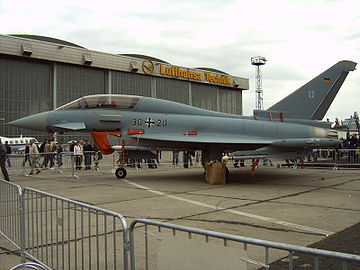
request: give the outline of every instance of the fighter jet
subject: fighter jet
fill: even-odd
[[[244,116],[211,111],[175,102],[148,97],[128,95],[102,94],[85,96],[62,106],[54,110],[33,115],[10,122],[11,125],[25,128],[53,132],[87,131],[91,133],[97,146],[103,153],[108,154],[117,149],[123,153],[123,160],[131,155],[145,157],[152,157],[155,150],[174,150],[185,151],[202,150],[203,161],[221,161],[224,154],[238,151],[243,155],[276,157],[287,158],[304,156],[315,148],[332,147],[339,144],[336,131],[331,128],[329,123],[321,121],[327,111],[349,72],[355,70],[356,63],[349,61],[340,61],[268,109],[263,111],[255,110],[253,116]],[[116,177],[125,178],[127,173],[123,165],[116,170]]]

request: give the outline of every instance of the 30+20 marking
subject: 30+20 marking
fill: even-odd
[[[168,123],[167,120],[161,119],[156,119],[148,118],[144,119],[138,118],[140,119],[133,119],[133,125],[142,126],[144,125],[148,127],[151,127],[155,126],[160,127],[167,126]]]

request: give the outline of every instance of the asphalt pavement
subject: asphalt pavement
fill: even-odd
[[[75,171],[76,177],[69,171],[44,170],[38,175],[26,176],[15,174],[10,175],[12,182],[24,187],[29,187],[120,213],[126,218],[128,225],[135,218],[145,218],[231,234],[301,246],[314,246],[324,249],[340,251],[359,255],[360,187],[360,175],[358,170],[301,169],[280,168],[263,166],[257,169],[254,176],[249,175],[250,168],[230,168],[229,185],[210,185],[205,183],[202,168],[174,168],[169,165],[161,165],[156,170],[144,167],[140,169],[128,168],[128,177],[124,180],[117,179],[109,169]],[[7,270],[19,262],[18,251],[4,237],[0,237],[0,270]],[[307,265],[304,261],[303,268]]]

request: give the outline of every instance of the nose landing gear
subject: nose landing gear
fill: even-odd
[[[125,168],[124,168],[126,164],[127,157],[127,153],[128,153],[125,149],[125,142],[126,141],[122,140],[121,145],[122,146],[121,149],[120,153],[121,153],[119,160],[118,159],[117,164],[119,164],[119,166],[115,171],[115,176],[120,179],[122,179],[126,177],[127,176],[127,172]]]
[[[126,177],[127,176],[127,172],[125,168],[121,167],[120,167],[116,169],[115,172],[115,176],[120,179],[122,179]]]

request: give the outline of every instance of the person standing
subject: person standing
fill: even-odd
[[[61,167],[63,164],[63,159],[62,161],[63,155],[63,150],[64,152],[62,145],[60,143],[56,143],[56,147],[57,159],[58,167]]]
[[[172,163],[173,167],[178,167],[179,165],[178,166],[179,160],[179,151],[173,151],[173,159]]]
[[[39,156],[39,151],[37,145],[35,144],[35,140],[31,139],[30,142],[30,149],[29,151],[31,163],[31,169],[30,174],[34,174],[33,173],[36,168],[36,174],[38,174],[42,171],[39,168],[38,163],[37,165],[37,160]]]
[[[45,156],[44,152],[45,146],[47,143],[47,139],[45,139],[43,143],[40,145],[39,152],[41,156],[43,159],[41,165],[41,167],[44,167],[45,165]]]
[[[44,161],[44,165],[46,169],[47,168],[50,161],[50,168],[51,166],[51,157],[52,153],[51,144],[51,140],[47,140],[47,142],[44,147],[44,155],[45,153],[44,159],[45,157]]]
[[[6,162],[9,168],[10,167],[11,167],[10,155],[12,154],[12,150],[9,144],[8,145],[8,141],[5,141],[5,147],[7,152],[6,155]]]
[[[102,158],[102,153],[98,150],[96,146],[94,148],[94,158],[93,156],[94,160],[95,170],[99,171],[99,163]]]
[[[74,151],[74,146],[75,148],[76,142],[75,141],[71,141],[70,145],[69,146],[69,151],[72,152]]]
[[[191,158],[189,153],[188,151],[184,151],[183,154],[183,167],[185,168],[189,168],[189,162]]]
[[[85,140],[85,143],[83,147],[85,162],[85,170],[90,170],[91,168],[91,162],[93,151],[94,150],[92,146],[89,142],[89,140]]]
[[[162,155],[161,151],[156,151],[156,160],[157,166],[160,166],[160,161],[162,157],[161,157]]]
[[[0,165],[4,178],[6,181],[10,181],[8,173],[5,165],[6,155],[7,151],[5,146],[2,143],[0,139]]]
[[[53,139],[51,140],[50,141],[50,146],[51,144],[50,149],[51,153],[49,157],[50,167],[51,168],[53,168],[55,164],[56,148],[56,143]]]
[[[29,166],[31,166],[30,155],[29,157],[30,147],[28,143],[26,143],[25,148],[24,154],[24,158],[23,165],[21,166],[25,166],[26,164],[27,161],[29,164]]]
[[[76,168],[77,170],[81,170],[82,167],[81,167],[83,156],[83,148],[81,144],[80,145],[80,141],[77,141],[75,146],[74,147],[74,153],[76,165]]]

